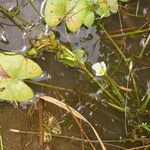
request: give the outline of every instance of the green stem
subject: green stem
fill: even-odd
[[[121,107],[119,107],[119,106],[108,102],[108,106],[109,105],[114,108],[122,112],[125,112],[125,109]]]
[[[129,69],[129,64],[125,56],[121,50],[111,37],[102,25],[100,23],[100,26],[106,34],[107,36],[115,47],[116,49],[120,54],[128,67]],[[137,102],[139,107],[140,102],[138,90],[136,82],[134,78],[134,74],[135,73],[131,72],[131,75],[134,87],[136,94]]]
[[[148,32],[150,32],[150,29],[144,29],[142,30],[138,30],[125,33],[118,34],[112,35],[109,36],[112,38],[116,38],[126,36],[131,36],[137,34]]]
[[[77,58],[72,51],[71,51],[65,47],[63,46],[59,46],[59,49],[63,51],[68,53],[68,54],[74,58],[74,61],[75,59],[77,63],[78,61],[79,66],[92,78],[103,91],[113,100],[113,102],[117,103],[119,106],[122,106],[120,102],[107,91],[103,85],[99,83],[93,75],[85,66],[80,60],[80,59]]]
[[[93,75],[84,65],[80,63],[80,67],[92,78],[103,91],[111,98],[111,102],[114,102],[120,106],[122,106],[120,102],[112,95],[108,92],[102,84],[99,84],[101,83],[97,81],[97,80]]]
[[[147,39],[142,49],[140,54],[139,54],[138,58],[141,58],[142,57],[144,52],[146,48],[149,43],[150,39],[150,34],[149,34]]]
[[[0,3],[0,10],[10,21],[14,23],[15,26],[16,24],[16,27],[22,31],[23,31],[23,28],[14,21],[12,17],[2,5]]]
[[[63,45],[61,43],[57,42],[57,44],[54,42],[57,46],[56,45],[57,49],[58,52],[67,53],[70,58],[72,58],[72,60],[78,63],[79,67],[80,67],[94,80],[97,84],[106,94],[111,100],[109,100],[113,103],[115,102],[118,106],[123,107],[124,105],[105,89],[105,87],[99,82],[98,81],[93,75],[86,67],[76,55],[71,51]],[[36,82],[36,83],[32,81],[29,82],[31,82],[38,85],[45,86],[51,88],[56,88],[56,87],[52,87],[52,86],[39,83]],[[57,87],[57,88],[63,90],[67,90],[65,89],[59,88]],[[41,49],[41,47],[38,48]],[[73,92],[72,90],[71,92]],[[51,43],[52,45],[52,42]],[[42,46],[43,48],[43,45]]]
[[[131,77],[135,91],[137,104],[138,108],[140,105],[140,101],[138,89],[134,76],[134,74],[135,73],[131,72]]]
[[[39,86],[46,87],[50,89],[58,90],[68,92],[73,93],[76,91],[73,89],[65,88],[51,85],[43,83],[37,82],[30,80],[25,80],[25,82],[33,84]],[[84,95],[89,96],[89,94],[81,91],[80,93]]]
[[[16,19],[24,25],[32,25],[27,21],[23,19],[23,18],[18,15],[17,16],[17,12],[9,12],[4,6],[0,5],[0,11],[2,11],[2,13],[10,19],[18,28],[22,30],[22,28],[12,19],[15,18]]]
[[[122,104],[124,105],[125,100],[118,88],[117,85],[117,83],[106,74],[105,77],[106,81],[107,79],[108,81],[112,86],[114,90],[114,91]]]
[[[29,22],[25,20],[21,17],[18,15],[13,16],[20,22],[25,25],[31,25],[31,23],[29,23]]]
[[[138,0],[136,10],[136,18],[138,15],[139,9],[140,1],[141,0]]]
[[[122,57],[127,65],[128,65],[127,60],[125,56],[121,50],[118,46],[114,41],[110,35],[108,33],[104,27],[100,24],[100,26],[106,34],[109,39],[115,47],[116,49]]]
[[[29,2],[32,7],[38,15],[42,18],[43,18],[33,3],[32,0],[29,0]]]
[[[140,108],[140,112],[144,113],[150,101],[150,94],[148,94],[148,96],[143,104]]]
[[[73,92],[75,91],[72,89],[65,88],[51,85],[43,83],[37,82],[30,80],[25,80],[25,82],[29,83],[40,86],[45,87],[52,89],[64,91]]]
[[[60,45],[59,48],[61,50],[64,52],[66,52],[72,57],[73,57],[76,62],[78,62],[79,66],[92,78],[103,91],[113,100],[113,102],[117,103],[119,106],[122,106],[120,102],[108,92],[102,84],[99,83],[101,82],[98,82],[91,72],[90,72],[80,60],[81,59],[78,59],[77,55],[76,57],[74,53],[65,47]]]

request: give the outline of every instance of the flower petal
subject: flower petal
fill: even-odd
[[[98,76],[103,76],[106,72],[106,68],[107,70],[105,62],[103,60],[102,62],[98,62],[92,65],[92,69],[95,70],[95,75]]]
[[[101,62],[101,68],[102,66],[105,71],[106,71],[106,65],[104,61]]]
[[[101,64],[98,62],[92,65],[92,69],[96,71],[97,73],[100,67],[101,69]]]

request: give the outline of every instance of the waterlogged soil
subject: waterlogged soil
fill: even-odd
[[[63,101],[73,107],[91,122],[100,136],[107,143],[106,146],[108,150],[120,150],[119,145],[127,148],[142,145],[142,142],[130,143],[131,142],[119,143],[120,139],[125,138],[125,130],[124,115],[117,111],[108,107],[105,100],[101,101],[99,95],[100,91],[90,79],[79,69],[66,66],[61,62],[57,60],[57,56],[53,53],[44,51],[41,57],[34,59],[42,68],[45,73],[44,77],[40,78],[40,83],[44,83],[58,87],[62,87],[66,89],[71,89],[75,92],[70,92],[65,90],[51,89],[45,87],[32,84],[28,84],[34,89],[36,95],[40,95],[42,94],[51,96]],[[82,27],[77,33],[71,33],[68,31],[63,23],[54,28],[50,28],[48,29],[54,31],[60,41],[71,49],[86,49],[88,56],[87,61],[92,64],[99,61],[105,61],[110,72],[114,72],[111,76],[118,82],[126,83],[127,75],[123,70],[124,66],[118,53],[117,53],[115,48],[100,27],[100,23],[104,23],[105,27],[109,34],[114,35],[123,32],[127,32],[133,29],[148,29],[150,25],[150,0],[144,0],[139,3],[138,13],[136,18],[137,1],[132,1],[125,5],[120,9],[119,13],[102,20],[97,19],[94,25],[90,28]],[[11,103],[1,102],[0,105],[0,132],[3,142],[4,150],[35,150],[39,149],[39,122],[38,107],[37,104],[33,113],[30,112],[32,102],[22,103],[17,107]],[[1,4],[8,10],[15,10],[18,2],[20,6],[20,10],[18,14],[28,22],[35,24],[35,27],[31,28],[22,24],[14,18],[13,19],[21,27],[26,30],[20,30],[8,16],[4,16],[4,14],[0,13],[0,31],[1,35],[0,49],[10,51],[23,52],[30,47],[30,41],[36,38],[40,35],[44,35],[47,29],[45,25],[31,6],[26,0],[19,1],[4,0],[0,0]],[[81,129],[77,125],[72,116],[63,110],[51,104],[45,103],[44,108],[52,113],[60,124],[62,131],[62,135],[55,135],[49,144],[45,146],[45,150],[51,149],[56,150],[68,150],[72,149],[76,150],[87,149],[92,149],[88,143],[83,143],[79,140],[71,140],[75,137],[82,139]],[[144,93],[149,87],[148,81],[150,80],[150,45],[149,43],[141,59],[135,59],[140,53],[144,42],[147,38],[149,33],[145,32],[136,35],[114,38],[114,41],[121,47],[126,56],[132,56],[136,63],[135,67],[138,80],[138,86],[142,89],[141,93]],[[97,140],[89,126],[86,124],[82,123],[84,130],[90,139]],[[39,11],[42,1],[42,0],[37,0],[33,2]],[[96,150],[100,149],[99,144],[94,143]],[[6,42],[2,37],[3,35],[6,39]],[[118,145],[117,147],[110,144]]]

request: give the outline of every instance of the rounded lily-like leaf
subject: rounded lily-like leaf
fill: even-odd
[[[68,1],[66,9],[66,14],[68,14],[66,18],[66,24],[69,30],[73,32],[76,32],[81,26],[84,21],[85,17],[87,13],[87,5],[85,0],[72,0]]]
[[[6,79],[2,79],[1,77],[0,82],[0,98],[1,100],[14,101],[18,101],[18,102],[29,100],[33,98],[33,93],[31,89],[32,88],[29,88],[26,84],[19,80],[15,79],[10,79],[12,78]]]
[[[113,13],[117,13],[118,9],[118,0],[107,0],[107,2],[111,12]]]
[[[107,1],[101,0],[99,0],[99,7],[96,11],[97,14],[103,17],[107,17],[110,16],[110,12],[109,7],[107,3]]]
[[[93,25],[95,17],[94,14],[94,12],[89,10],[87,13],[83,23],[85,26],[90,27]]]
[[[57,26],[62,20],[65,15],[66,9],[66,4],[68,0],[47,0],[45,8],[45,19],[46,23],[50,26]]]
[[[37,77],[41,75],[42,73],[42,71],[38,64],[37,64],[33,61],[30,59],[23,57],[25,56],[14,54],[16,53],[0,53],[0,67],[1,71],[3,69],[11,78],[24,79],[28,79]]]

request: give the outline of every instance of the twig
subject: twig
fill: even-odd
[[[2,136],[0,134],[0,150],[3,150],[3,145]]]
[[[89,140],[77,138],[76,137],[72,137],[60,135],[54,135],[54,134],[51,136],[58,138],[64,138],[70,140],[72,140],[80,142],[85,142],[85,143],[89,142]],[[108,141],[105,142],[104,140],[103,143],[104,141],[104,145],[115,147],[120,149],[121,150],[126,150],[128,149],[117,145],[116,145],[108,143],[107,142],[110,142]],[[99,141],[97,140],[90,140],[91,143],[99,143]],[[113,143],[117,141],[110,141],[111,142]],[[118,140],[117,142],[119,142]],[[123,140],[123,142],[124,142],[124,141]]]
[[[147,145],[136,147],[128,149],[129,150],[137,150],[138,149],[139,150],[145,148],[148,150],[147,148],[150,148],[150,144],[148,145]]]
[[[44,100],[57,106],[64,109],[68,112],[73,113],[73,115],[82,120],[86,122],[87,124],[88,122],[88,124],[92,129],[100,144],[102,148],[102,150],[106,150],[105,145],[104,147],[103,143],[95,129],[89,121],[78,112],[76,110],[62,102],[54,98],[47,96],[43,96],[39,97],[39,98]]]
[[[17,133],[30,134],[37,134],[38,136],[39,132],[29,131],[24,131],[16,129],[10,129],[10,132]]]
[[[43,114],[44,101],[41,99],[39,99],[39,133],[40,131],[39,137],[39,141],[40,147],[43,147],[44,143],[44,133],[43,120],[43,116],[44,112]]]
[[[83,137],[83,133],[81,129],[80,130],[80,131],[82,142],[81,141],[82,150],[84,150],[84,146]],[[82,124],[81,120],[80,119],[80,124]]]

